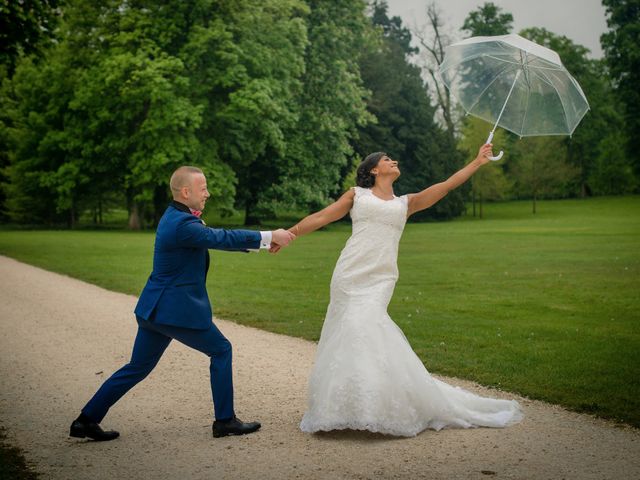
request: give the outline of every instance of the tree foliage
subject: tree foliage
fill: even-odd
[[[567,190],[566,186],[579,174],[578,169],[567,161],[567,145],[560,137],[525,137],[514,144],[515,161],[511,168],[511,175],[514,180],[516,196],[522,198],[532,198],[532,212],[536,213],[536,201],[541,198],[553,198],[562,197]]]
[[[0,64],[6,66],[9,73],[13,72],[17,60],[20,54],[30,54],[39,51],[43,43],[53,37],[59,11],[60,2],[56,0],[0,0]]]
[[[626,153],[632,163],[636,178],[640,178],[640,137],[638,133],[640,129],[640,92],[638,88],[640,84],[640,0],[602,0],[606,10],[609,31],[602,35],[601,42],[610,71],[611,76],[615,83],[616,93],[620,102],[624,107],[624,124],[628,139]]]
[[[565,194],[572,195],[578,194],[582,196],[606,193],[600,186],[612,183],[610,179],[599,178],[600,175],[611,176],[611,170],[602,168],[599,158],[617,154],[614,140],[626,144],[626,138],[619,132],[624,132],[623,107],[615,96],[606,67],[602,61],[589,59],[587,55],[589,51],[586,47],[576,44],[567,37],[555,34],[543,28],[531,28],[522,31],[521,35],[557,52],[566,68],[579,83],[589,102],[590,108],[572,136],[564,139],[567,149],[567,161],[578,168],[579,173],[573,184],[567,182]],[[623,166],[620,171],[631,173],[622,185],[635,184],[634,174]],[[618,158],[618,165],[626,162],[622,159]],[[609,148],[614,149],[608,153]],[[629,191],[625,186],[624,191]]]
[[[0,221],[74,225],[82,215],[90,214],[98,222],[107,207],[127,207],[131,228],[154,226],[169,200],[168,179],[177,165],[190,164],[204,168],[212,195],[210,206],[225,214],[242,208],[247,223],[255,223],[282,210],[320,209],[352,184],[354,167],[366,154],[383,149],[399,161],[403,173],[397,184],[398,193],[418,191],[449,176],[474,154],[489,128],[462,120],[448,93],[437,81],[436,70],[449,40],[434,3],[428,8],[431,32],[417,38],[431,60],[422,71],[417,65],[413,36],[398,17],[389,17],[386,1],[344,0],[107,0],[92,3],[82,0],[0,1],[2,47],[0,67]],[[534,27],[521,34],[558,52],[587,95],[591,109],[572,137],[534,145],[542,159],[553,158],[560,162],[547,168],[564,177],[552,190],[530,189],[524,175],[533,175],[532,157],[509,133],[495,144],[506,143],[507,161],[481,172],[472,182],[474,199],[497,199],[509,194],[559,196],[625,193],[638,188],[638,135],[637,50],[638,0],[605,0],[611,30],[602,39],[608,61],[589,60],[588,50],[565,37]],[[513,17],[489,1],[470,13],[463,28],[469,35],[493,35],[511,32]],[[467,185],[415,218],[451,218],[462,211]]]
[[[211,113],[214,117],[213,134],[220,149],[221,156],[231,167],[238,177],[237,205],[244,207],[246,213],[245,222],[249,224],[259,223],[258,205],[269,186],[278,180],[281,171],[279,161],[286,155],[288,139],[286,134],[292,130],[299,117],[297,99],[302,87],[300,78],[304,71],[304,53],[307,43],[306,26],[302,17],[307,11],[305,4],[296,0],[271,0],[267,1],[251,0],[246,2],[245,8],[223,23],[231,28],[233,51],[239,62],[229,73],[227,91],[231,90],[219,108],[213,107]]]
[[[54,36],[58,16],[60,12],[58,0],[24,0],[20,1],[0,0],[0,82],[4,83],[6,79],[13,75],[16,63],[21,55],[36,54],[49,43]],[[5,184],[9,181],[6,170],[9,164],[9,152],[11,143],[10,132],[13,126],[7,110],[3,107],[0,114],[0,184]],[[0,221],[9,219],[5,209],[0,209]],[[5,192],[0,189],[0,206],[5,203]],[[11,102],[4,102],[0,98],[0,103],[4,107],[10,108]]]
[[[485,2],[484,4],[468,14],[461,29],[467,33],[469,37],[478,36],[506,35],[512,31],[513,15],[507,12],[503,13],[503,9],[492,2]]]
[[[483,204],[486,201],[506,199],[510,192],[511,183],[505,174],[505,163],[511,160],[508,152],[505,160],[487,165],[478,171],[471,179],[471,197],[474,216],[483,217]],[[477,153],[478,147],[485,142],[492,126],[483,120],[469,116],[464,118],[461,130],[460,149],[467,158],[473,158]],[[494,134],[493,145],[500,146],[505,144],[508,132],[498,128]]]
[[[11,204],[9,209],[16,220],[25,219],[16,204],[27,205],[27,189],[36,189],[31,198],[50,197],[57,213],[64,212],[72,224],[78,216],[77,205],[88,203],[98,190],[118,188],[125,191],[131,215],[130,224],[134,229],[154,220],[166,204],[168,179],[172,171],[181,164],[198,164],[208,173],[211,189],[220,207],[232,208],[235,181],[243,182],[256,160],[284,150],[284,131],[295,119],[295,110],[289,107],[303,68],[302,53],[305,45],[304,4],[294,1],[269,1],[245,0],[231,3],[208,0],[193,0],[189,2],[72,2],[66,10],[60,41],[48,51],[46,61],[37,66],[31,58],[19,66],[7,95],[15,104],[15,139],[26,148],[18,149],[9,171]],[[41,212],[41,220],[58,221],[54,212]],[[255,20],[266,26],[270,36],[255,28]]]
[[[255,177],[255,184],[261,188],[267,187],[259,202],[262,211],[271,214],[278,208],[315,209],[322,207],[342,192],[343,180],[357,160],[352,145],[358,133],[358,128],[372,121],[373,117],[366,109],[368,92],[363,85],[360,74],[359,60],[368,43],[375,40],[365,12],[365,1],[312,0],[308,2],[311,12],[306,16],[308,41],[304,54],[304,72],[300,79],[301,87],[293,101],[298,120],[286,131],[287,148],[285,154],[275,162],[273,157],[266,165],[271,172],[276,172],[277,182],[263,174]]]

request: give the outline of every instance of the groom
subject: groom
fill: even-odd
[[[233,401],[232,368],[232,346],[212,321],[212,312],[205,284],[209,263],[208,249],[243,251],[287,246],[296,236],[282,229],[271,232],[214,229],[206,226],[199,217],[209,196],[206,179],[202,171],[196,167],[182,166],[174,172],[170,181],[173,200],[161,218],[157,228],[154,250],[153,270],[139,298],[135,311],[138,329],[130,362],[107,379],[70,426],[70,436],[104,441],[116,439],[120,434],[115,431],[104,431],[99,425],[111,406],[153,370],[172,338],[211,357],[210,372],[215,418],[212,427],[214,437],[253,433],[261,427],[258,422],[243,423],[235,415]]]

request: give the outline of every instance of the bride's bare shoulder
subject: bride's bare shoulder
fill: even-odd
[[[352,206],[354,199],[356,195],[356,189],[360,187],[351,187],[345,192],[340,196],[336,202],[343,205],[347,204]]]

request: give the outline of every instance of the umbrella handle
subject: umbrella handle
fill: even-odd
[[[487,157],[489,160],[496,161],[500,160],[503,156],[504,152],[501,150],[499,154],[496,156],[491,156]],[[491,131],[489,135],[485,144],[489,144],[492,140],[494,135],[494,131]]]
[[[491,156],[487,157],[488,159],[492,161],[496,161],[500,160],[503,156],[504,152],[502,151],[501,150],[497,156]]]

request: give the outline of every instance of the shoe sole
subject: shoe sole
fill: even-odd
[[[248,434],[253,433],[259,430],[262,427],[257,427],[256,429],[240,433],[231,432],[225,433],[219,433],[213,432],[213,437],[216,438],[222,438],[226,436],[239,436]]]
[[[117,439],[120,436],[118,435],[112,438],[104,439],[100,439],[89,436],[82,432],[74,431],[75,430],[70,430],[69,436],[75,438],[89,438],[95,441],[109,441]]]

